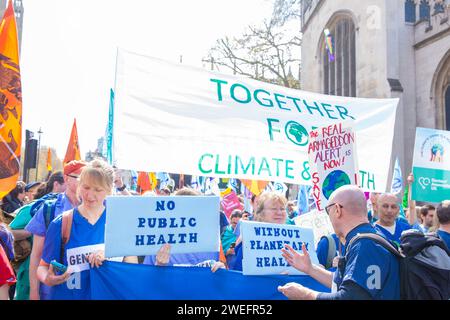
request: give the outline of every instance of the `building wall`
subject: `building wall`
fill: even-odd
[[[403,172],[403,177],[407,176],[411,170],[414,144],[416,120],[417,117],[415,93],[416,92],[415,83],[416,72],[415,55],[413,48],[414,43],[415,27],[413,23],[405,23],[404,0],[386,1],[386,12],[382,13],[386,15],[387,49],[386,53],[387,57],[387,73],[386,77],[390,79],[398,79],[404,92],[394,91],[390,92],[391,97],[397,97],[400,99],[397,109],[397,114],[392,151],[391,167],[392,169],[396,158],[398,158]]]
[[[387,63],[386,54],[379,54],[386,51],[386,24],[384,12],[385,4],[384,0],[371,1],[370,5],[365,4],[361,1],[335,0],[322,2],[310,18],[303,31],[302,46],[302,89],[315,92],[323,92],[322,52],[323,44],[323,31],[331,20],[340,12],[350,14],[354,20],[356,32],[356,65],[357,97],[369,97],[389,98],[390,94],[389,86],[386,79],[386,69]]]
[[[417,126],[444,129],[443,119],[442,105],[438,105],[440,101],[436,95],[436,85],[435,80],[445,63],[450,63],[450,58],[446,58],[450,55],[450,6],[446,8],[444,13],[431,15],[430,22],[424,21],[417,24],[415,30],[415,41],[414,45],[415,51],[415,62],[421,69],[420,74],[417,74],[416,81],[417,90],[416,97],[416,101],[418,113],[426,116],[418,117]]]
[[[446,8],[445,14],[433,15],[434,1],[431,1],[431,20],[405,24],[404,0],[353,1],[337,0],[313,1],[313,7],[309,10],[303,25],[302,80],[302,89],[315,92],[323,92],[321,52],[323,40],[322,33],[333,16],[343,11],[349,12],[354,18],[356,30],[356,61],[357,97],[376,98],[399,98],[392,154],[391,167],[398,156],[404,177],[411,171],[416,127],[443,128],[443,112],[437,105],[435,85],[439,68],[450,67],[450,22],[443,20],[450,12],[450,8]],[[399,80],[403,91],[391,90],[387,78]],[[417,19],[419,16],[419,9],[417,5]]]

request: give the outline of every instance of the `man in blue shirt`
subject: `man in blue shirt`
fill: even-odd
[[[437,233],[440,238],[444,241],[449,249],[450,249],[450,200],[445,200],[438,206],[436,211],[438,220],[440,225],[438,230]]]
[[[50,289],[49,287],[39,283],[36,274],[42,254],[47,230],[44,217],[43,205],[36,213],[27,225],[25,229],[33,234],[33,247],[30,256],[30,271],[29,275],[30,281],[30,300],[47,300],[50,295]],[[64,212],[71,209],[79,204],[79,200],[76,194],[78,185],[78,178],[82,170],[86,163],[82,161],[72,161],[64,166],[64,178],[66,186],[65,193],[59,194],[55,204],[54,217],[57,217]]]
[[[379,196],[378,201],[378,211],[379,219],[374,225],[375,228],[389,240],[399,245],[400,243],[400,237],[402,232],[412,228],[404,218],[399,218],[400,206],[398,203],[397,197],[392,194],[386,193]]]
[[[303,254],[296,252],[287,244],[283,250],[283,256],[290,265],[312,277],[324,285],[332,289],[332,293],[323,293],[312,290],[296,283],[289,283],[277,289],[290,299],[311,300],[375,299],[400,299],[399,264],[396,257],[383,247],[371,239],[363,238],[353,243],[352,247],[346,248],[346,259],[340,261],[338,270],[334,273],[312,264],[304,244],[302,248]],[[368,222],[366,200],[363,191],[356,186],[348,185],[341,187],[333,192],[325,209],[329,216],[337,237],[345,239],[346,246],[358,233],[377,233],[373,226]]]
[[[370,206],[370,210],[368,210],[368,217],[369,223],[374,224],[378,219],[378,198],[380,194],[379,192],[370,192],[369,196]]]

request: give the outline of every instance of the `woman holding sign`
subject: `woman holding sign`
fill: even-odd
[[[261,194],[256,205],[255,215],[253,220],[255,221],[279,224],[285,224],[287,219],[287,215],[286,208],[287,200],[284,196],[274,192],[268,192]],[[236,242],[235,251],[235,258],[229,265],[229,270],[235,270],[242,271],[242,266],[243,250],[242,246],[241,237],[239,237]]]
[[[90,299],[90,288],[89,267],[99,267],[105,259],[104,254],[104,241],[106,214],[105,203],[106,196],[113,194],[114,170],[105,161],[95,160],[84,167],[79,177],[78,194],[83,203],[77,207],[65,212],[53,220],[48,229],[41,262],[37,272],[38,279],[47,285],[52,287],[51,298],[60,300],[71,299],[81,300]],[[137,263],[137,257],[125,257],[126,262]]]

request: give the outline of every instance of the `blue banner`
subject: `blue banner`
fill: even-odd
[[[297,198],[298,215],[305,214],[303,213],[308,213],[310,210],[309,201],[310,203],[309,195],[311,187],[312,186],[303,185],[299,185],[298,197]]]
[[[209,268],[197,267],[161,267],[138,264],[133,264],[105,261],[100,268],[94,268],[90,270],[91,288],[91,297],[95,300],[274,300],[287,299],[284,295],[278,292],[277,287],[290,282],[296,282],[315,290],[323,292],[331,292],[327,288],[308,276],[286,276],[282,275],[260,276],[245,276],[240,272],[221,269],[213,274]]]
[[[401,192],[403,187],[403,183],[402,174],[400,166],[398,157],[397,156],[395,163],[392,181],[391,189],[391,193],[392,193],[396,194]]]

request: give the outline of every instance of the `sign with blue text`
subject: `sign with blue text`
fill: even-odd
[[[309,132],[313,129],[351,120],[358,138],[357,142],[360,185],[367,191],[385,191],[388,179],[398,99],[371,99],[323,95],[274,85],[247,78],[224,74],[170,62],[118,49],[114,109],[114,155],[116,164],[119,168],[150,172],[178,172],[191,175],[224,178],[235,178],[312,185],[308,156]],[[139,156],[129,150],[139,150]]]
[[[318,264],[314,243],[314,237],[312,229],[302,228],[292,225],[267,223],[241,220],[241,231],[243,250],[243,259],[242,263],[244,275],[290,274],[304,274],[290,266],[282,256],[281,250],[285,244],[291,245],[293,249],[301,253],[302,251],[302,243],[305,243],[306,247],[311,258],[312,263]]]
[[[109,196],[106,201],[105,256],[109,257],[139,255],[154,255],[166,243],[171,245],[170,253],[219,252],[219,197],[211,196],[206,197],[200,196],[141,197]]]
[[[439,202],[450,198],[450,131],[422,128],[418,127],[416,130],[415,145],[414,149],[413,166],[414,183],[412,185],[412,199],[420,201]]]

